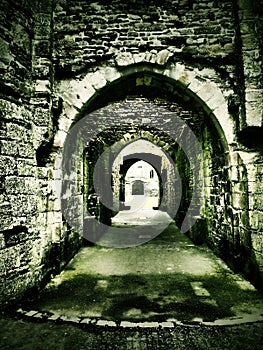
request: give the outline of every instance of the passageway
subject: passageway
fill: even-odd
[[[36,299],[22,304],[23,308],[84,318],[103,318],[120,322],[127,320],[163,321],[179,319],[183,322],[197,320],[211,322],[232,317],[245,317],[251,312],[260,318],[262,311],[262,298],[253,286],[227,268],[218,256],[236,271],[247,273],[253,282],[258,281],[257,266],[253,253],[249,227],[248,208],[247,172],[240,158],[236,159],[236,168],[231,165],[229,146],[221,126],[208,106],[198,97],[174,80],[150,71],[145,75],[143,67],[142,72],[137,71],[106,86],[77,112],[68,131],[61,153],[54,147],[50,155],[55,170],[48,186],[59,185],[58,198],[42,196],[49,211],[42,216],[55,221],[50,226],[50,235],[44,238],[49,249],[43,259],[49,263],[45,278],[58,274]],[[131,170],[142,162],[148,173],[139,176]],[[75,255],[73,261],[66,267],[65,262]],[[232,180],[236,176],[243,181]]]
[[[153,76],[151,90],[141,86],[142,97],[131,76],[123,83],[127,91],[113,89],[113,103],[97,100],[96,108],[87,114],[84,107],[76,120],[76,126],[81,130],[69,137],[64,148],[65,155],[70,154],[65,165],[66,180],[62,191],[66,194],[64,211],[67,222],[75,229],[81,232],[82,224],[75,218],[83,216],[83,230],[84,244],[93,245],[82,248],[72,263],[53,283],[36,306],[55,311],[53,299],[57,301],[57,295],[63,299],[60,293],[64,290],[66,297],[59,307],[66,313],[72,309],[74,314],[83,317],[101,317],[123,320],[127,319],[166,320],[172,318],[190,321],[196,319],[211,321],[222,318],[235,317],[249,313],[249,308],[257,313],[262,311],[261,299],[253,287],[232,273],[207,247],[211,249],[237,271],[248,269],[253,258],[250,254],[248,230],[239,235],[236,220],[240,213],[231,206],[233,186],[229,179],[232,169],[229,164],[228,151],[223,132],[200,100],[184,95],[170,96],[165,84],[160,91],[159,79]],[[147,174],[158,178],[157,203],[151,206],[145,205],[146,180],[137,176],[129,177],[129,172],[141,162],[146,162],[151,169]],[[69,300],[68,292],[79,293],[82,305],[73,306]],[[242,205],[246,206],[246,187],[242,193]],[[246,211],[242,215],[242,225],[246,223]],[[246,174],[241,164],[240,171],[245,179]],[[82,295],[82,286],[88,294],[87,298]],[[248,307],[244,306],[246,299],[250,300]],[[63,306],[63,302],[69,303],[70,307]],[[147,310],[143,308],[143,304],[148,305]],[[72,148],[76,154],[73,158]],[[121,121],[125,115],[125,123]],[[128,202],[132,198],[134,204]]]
[[[255,281],[257,277],[251,248],[250,231],[245,229],[248,222],[246,169],[239,159],[238,171],[243,181],[236,194],[235,182],[230,181],[233,170],[224,133],[202,101],[179,91],[179,96],[171,95],[167,84],[160,93],[160,81],[153,74],[151,91],[133,85],[138,76],[129,77],[124,83],[126,91],[121,91],[122,81],[109,102],[94,98],[93,105],[84,106],[73,123],[64,145],[59,175],[62,174],[61,189],[61,210],[63,214],[64,246],[59,248],[67,256],[75,256],[59,275],[60,255],[53,251],[58,267],[49,284],[37,295],[23,300],[20,304],[20,313],[28,315],[38,315],[52,319],[72,319],[92,325],[106,321],[119,325],[153,322],[157,328],[160,322],[172,324],[193,322],[220,325],[263,320],[263,296],[239,272],[256,273],[250,280]],[[103,92],[99,97],[107,98]],[[239,208],[235,207],[238,197]]]
[[[76,123],[80,131],[68,139],[64,151],[72,156],[66,158],[65,171],[69,181],[64,182],[63,193],[69,194],[65,202],[66,219],[76,229],[75,223],[76,213],[82,213],[84,207],[83,226],[84,246],[64,271],[52,281],[38,299],[25,307],[85,318],[103,318],[120,322],[124,320],[134,321],[142,320],[161,321],[172,320],[189,321],[198,320],[210,322],[233,317],[244,317],[251,312],[261,318],[262,310],[262,298],[253,286],[231,271],[209,248],[234,266],[239,262],[239,269],[249,265],[247,237],[236,234],[237,230],[228,223],[233,220],[232,210],[229,206],[232,188],[228,176],[230,169],[224,135],[200,101],[183,98],[181,94],[175,102],[165,90],[165,98],[152,98],[153,93],[159,96],[159,83],[157,78],[157,86],[152,85],[149,97],[147,87],[142,92],[148,97],[124,97],[121,90],[115,90],[120,101],[101,106],[84,116],[85,108],[80,114]],[[147,182],[144,176],[130,172],[142,163],[147,163],[147,174],[158,179],[155,190],[158,200],[153,206],[145,205]],[[243,194],[245,206],[246,190]],[[76,156],[72,158],[74,147]],[[126,123],[121,122],[124,115]],[[130,199],[135,200],[131,206]]]
[[[263,324],[262,297],[258,291],[263,291],[263,84],[262,46],[263,22],[262,0],[164,0],[112,1],[60,0],[1,0],[0,5],[1,30],[0,45],[1,96],[0,102],[0,307],[7,311],[0,323],[0,348],[8,349],[25,348],[56,348],[124,349],[232,349],[253,348],[253,331]],[[228,343],[226,327],[221,327],[219,339],[214,342],[213,326],[252,321],[249,340],[244,332],[245,346],[237,333]],[[75,322],[74,337],[67,337],[70,331],[51,321]],[[89,335],[80,346],[77,327],[88,327]],[[57,329],[52,346],[47,331],[48,327]],[[40,336],[36,343],[29,321]],[[24,330],[25,334],[13,332],[17,326]],[[34,319],[45,324],[42,331]],[[240,324],[239,333],[249,328]],[[262,349],[262,335],[257,342]],[[15,318],[5,323],[6,316]],[[24,329],[22,319],[29,322]],[[241,345],[233,345],[236,338]]]

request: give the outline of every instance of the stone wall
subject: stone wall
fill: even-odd
[[[54,109],[51,103],[52,66],[50,71],[45,70],[51,57],[50,32],[46,33],[43,28],[50,26],[51,15],[50,8],[43,6],[38,2],[27,1],[2,1],[0,5],[1,9],[0,60],[1,80],[0,103],[1,107],[0,122],[0,237],[0,272],[2,281],[0,295],[1,302],[5,303],[20,297],[26,292],[37,290],[54,271],[58,271],[74,253],[78,246],[76,239],[72,239],[72,247],[65,248],[65,240],[59,201],[52,196],[54,177],[54,166],[49,167],[45,151],[54,134],[56,118],[52,119]],[[44,36],[50,48],[48,53],[39,46]],[[70,232],[65,229],[66,237],[70,236]],[[47,17],[42,13],[49,12]],[[48,21],[43,21],[44,16]]]
[[[66,2],[57,0],[55,9],[54,26],[54,35],[55,45],[54,50],[55,72],[58,77],[72,76],[86,72],[89,67],[96,66],[100,62],[115,60],[120,64],[122,55],[129,57],[131,63],[136,63],[136,57],[139,62],[142,55],[154,53],[167,49],[179,57],[194,60],[195,64],[214,61],[219,70],[222,64],[231,64],[234,53],[234,44],[235,32],[232,1],[223,2],[210,0],[196,1],[165,0],[161,4],[155,0],[123,2],[119,0],[109,1],[99,1],[95,3],[88,3],[84,0]],[[133,58],[131,54],[138,55]]]
[[[38,275],[38,263],[36,237],[37,239],[37,228],[32,229],[32,224],[27,224],[34,221],[37,208],[35,169],[32,127],[32,113],[29,101],[32,89],[31,68],[32,64],[31,60],[32,24],[32,13],[28,1],[22,4],[18,1],[11,2],[3,0],[0,5],[1,9],[0,13],[1,19],[0,50],[1,89],[0,96],[1,113],[0,142],[0,174],[1,178],[0,201],[0,224],[1,228],[0,239],[0,254],[1,266],[0,270],[1,278],[4,282],[1,291],[1,299],[7,299],[32,286],[36,283],[35,278],[32,274]]]
[[[263,286],[263,258],[262,165],[262,18],[261,1],[169,0],[120,1],[50,0],[2,0],[0,4],[1,27],[0,42],[0,102],[1,106],[0,151],[0,233],[1,277],[5,281],[1,296],[3,303],[19,297],[26,291],[39,286],[53,273],[60,270],[81,245],[83,232],[75,232],[63,218],[60,200],[56,187],[61,178],[62,153],[66,137],[71,126],[88,113],[98,110],[92,128],[103,130],[111,117],[116,125],[114,136],[110,133],[111,142],[122,137],[132,116],[139,113],[138,125],[147,119],[158,104],[156,97],[161,97],[162,112],[169,114],[176,112],[195,132],[206,156],[199,178],[203,196],[202,211],[196,224],[188,234],[198,243],[205,241],[233,267],[238,268],[249,277],[254,284]],[[192,184],[191,173],[183,154],[171,147],[170,155],[182,168],[184,187],[184,200],[179,209],[178,224],[182,221],[190,201]],[[83,205],[83,175],[93,170],[78,157],[75,178],[78,186],[74,204],[80,211]],[[97,108],[120,101],[126,101],[127,96],[133,96],[128,113],[115,103],[103,112]],[[150,99],[143,102],[134,100],[135,96]],[[153,130],[146,130],[154,140],[156,136]],[[170,127],[167,123],[162,132],[167,132]],[[148,108],[152,103],[156,104],[153,109]],[[116,119],[116,106],[119,114]]]
[[[251,0],[248,1],[238,0],[238,15],[240,20],[239,27],[240,35],[239,39],[241,48],[241,52],[243,64],[243,68],[244,82],[243,86],[245,123],[243,126],[262,126],[263,121],[262,104],[263,97],[262,92],[263,70],[262,51],[263,17],[262,8],[263,2]]]

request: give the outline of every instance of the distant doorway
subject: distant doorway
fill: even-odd
[[[143,181],[139,180],[135,180],[133,184],[132,185],[132,195],[144,195],[144,185]]]
[[[131,209],[137,209],[141,208],[148,209],[158,208],[159,204],[160,196],[160,181],[156,171],[152,165],[143,160],[139,160],[132,164],[128,170],[125,177],[125,206]]]

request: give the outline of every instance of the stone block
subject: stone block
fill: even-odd
[[[37,126],[46,126],[46,127],[51,125],[51,113],[49,109],[41,107],[35,107],[34,110],[34,124]]]
[[[124,52],[126,53],[121,53],[116,56],[116,62],[118,66],[127,66],[133,64],[134,64],[134,60],[132,54],[127,52],[128,53]]]
[[[13,194],[9,195],[11,207],[12,207],[12,212],[14,216],[29,216],[36,212],[37,210],[37,197],[33,195],[22,194],[20,193],[15,195]]]
[[[121,75],[120,74],[115,68],[111,67],[107,67],[105,70],[105,79],[110,82],[111,82],[118,79]]]
[[[35,87],[35,92],[38,93],[46,93],[50,94],[51,93],[50,86],[50,81],[48,80],[36,80]]]
[[[65,141],[67,136],[67,133],[66,132],[62,130],[58,130],[58,131],[55,136],[54,139],[54,143],[53,143],[55,147],[63,147]]]
[[[8,64],[1,61],[1,57],[0,59],[0,69],[2,72],[6,72],[8,68]]]
[[[83,92],[83,88],[80,83],[76,82],[70,82],[72,83],[66,82],[62,82],[59,88],[61,93],[62,93],[63,99],[63,103],[64,111],[66,105],[70,106],[70,108],[74,107],[73,108],[75,111],[74,118],[76,115],[76,110],[77,110],[82,107],[83,103],[80,97],[82,97],[85,92],[85,89]]]
[[[18,146],[16,141],[12,140],[6,141],[8,140],[1,140],[0,143],[0,153],[1,155],[14,156],[18,154]]]
[[[116,327],[116,323],[113,321],[102,320],[98,320],[96,324],[97,326],[112,327]]]
[[[38,153],[38,162],[40,157],[41,159],[42,157],[41,152],[38,151],[41,149],[44,151],[44,147],[46,147],[42,145],[46,145],[48,143],[48,139],[51,138],[51,134],[50,130],[51,129],[46,126],[33,125],[32,129],[34,137],[33,140],[34,149],[36,149]]]
[[[17,162],[16,161],[13,157],[7,156],[1,156],[0,159],[0,174],[3,175],[12,175],[16,174],[17,170],[16,169]]]
[[[10,44],[1,37],[0,38],[0,45],[1,59],[4,63],[9,64],[15,58],[11,53],[9,45]]]
[[[263,213],[262,211],[258,211],[254,210],[255,211],[249,211],[249,213],[250,225],[252,229],[262,231],[263,229]]]
[[[25,316],[32,317],[38,313],[38,311],[37,311],[32,310],[27,312],[26,311]]]
[[[263,191],[261,192],[249,192],[248,195],[249,205],[249,209],[254,211],[255,210],[261,210],[263,207]]]
[[[42,58],[38,58],[38,60],[35,56],[32,72],[33,72],[33,77],[37,78],[41,80],[49,79],[51,77],[52,71],[51,65],[50,62],[46,64],[40,63],[40,62]]]
[[[6,123],[6,127],[8,139],[18,140],[22,140],[26,141],[28,140],[29,132],[28,125],[23,126],[18,124],[13,121],[14,122],[10,122]],[[14,110],[11,115],[12,117],[13,113],[18,114],[20,114],[21,118],[24,116],[21,114],[21,110]]]
[[[33,144],[31,142],[27,143],[26,143],[22,141],[22,142],[19,143],[18,152],[19,157],[28,159],[32,159],[32,161],[35,157],[35,150]]]
[[[60,123],[60,120],[65,118],[70,120],[72,123],[78,112],[78,108],[77,107],[72,105],[69,101],[64,101],[63,106],[63,113],[60,118],[59,121]],[[67,123],[66,121],[65,123]]]
[[[160,65],[162,65],[166,64],[170,56],[172,56],[172,54],[169,50],[165,49],[158,52],[156,59],[156,63]]]
[[[236,210],[241,209],[245,209],[246,207],[246,197],[244,193],[245,192],[233,192],[232,195],[232,205]]]
[[[60,320],[68,322],[78,323],[80,322],[80,318],[75,316],[67,315],[61,315],[60,318]]]
[[[12,210],[10,202],[1,201],[0,206],[0,224],[1,230],[9,229],[13,221],[12,214]]]
[[[18,23],[16,23],[14,27],[13,25],[13,44],[14,44],[21,48],[20,49],[22,48],[24,54],[30,55],[31,51],[31,40],[30,35],[28,32],[27,28]],[[28,57],[28,60],[30,60],[30,57]]]
[[[223,52],[226,54],[231,54],[235,52],[235,45],[232,43],[228,43],[226,44],[225,44],[223,48]]]
[[[246,55],[243,56],[244,64],[244,71],[247,81],[248,85],[257,79],[259,79],[261,72],[261,67],[258,59],[257,58],[258,54],[258,50],[253,50],[255,51],[247,52],[246,51]]]
[[[53,314],[52,315],[48,317],[48,320],[52,321],[56,321],[60,319],[60,314],[55,314],[57,313]]]
[[[59,130],[61,130],[67,132],[69,131],[67,130],[69,130],[72,123],[72,120],[71,120],[65,116],[64,118],[60,118],[59,121]]]
[[[235,139],[234,124],[233,122],[230,118],[228,112],[226,103],[225,103],[220,106],[216,107],[213,111],[214,114],[220,123],[223,130],[225,134],[226,139],[229,144],[231,144],[233,143]],[[209,100],[208,104],[209,106],[209,102],[210,102]]]
[[[2,249],[6,247],[4,234],[0,233],[0,249]],[[0,224],[1,228],[2,228],[2,227]]]
[[[159,327],[159,323],[157,322],[139,322],[137,325],[138,327],[143,328],[157,328]]]
[[[251,236],[251,240],[252,246],[255,251],[263,253],[263,236],[262,231],[260,232],[252,232]]]
[[[246,50],[253,50],[256,46],[257,48],[257,44],[256,40],[257,40],[254,34],[250,33],[242,35],[241,39],[242,41],[243,46],[245,49]]]
[[[105,86],[106,85],[106,81],[105,76],[103,71],[97,70],[99,71],[97,71],[91,75],[90,76],[90,80],[93,87],[97,90]]]
[[[32,316],[36,319],[43,319],[46,317],[42,314],[44,313],[38,312]]]
[[[62,221],[62,216],[61,212],[57,212],[53,211],[54,212],[48,212],[47,215],[47,219],[49,224],[51,225],[57,223],[61,223]]]
[[[85,318],[81,320],[80,324],[90,324],[91,321],[93,321],[89,318]]]
[[[20,308],[16,310],[16,313],[23,315],[27,312],[28,311],[26,311],[21,308]]]
[[[262,124],[262,117],[261,113],[262,109],[262,99],[261,99],[258,101],[253,102],[255,101],[246,102],[246,120],[247,126],[261,126]]]
[[[120,327],[127,328],[131,328],[138,327],[138,324],[133,322],[126,321],[122,321],[120,325]]]
[[[165,321],[167,322],[161,322],[160,325],[161,328],[174,328],[174,323],[169,321]]]
[[[37,181],[32,177],[22,177],[13,176],[9,177],[6,177],[5,182],[5,187],[7,194],[35,194],[37,191]]]
[[[198,97],[201,98],[204,102],[208,103],[208,101],[212,98],[220,100],[222,94],[217,85],[217,84],[210,81],[208,81],[204,83],[200,90],[198,90]],[[189,87],[191,90],[191,83]]]
[[[20,248],[16,246],[12,246],[5,249],[2,249],[0,252],[0,260],[2,263],[0,270],[1,275],[6,274],[7,270],[9,273],[15,269],[19,268],[21,264]]]
[[[144,62],[145,58],[145,53],[137,53],[133,54],[133,58],[135,64],[136,63]]]
[[[249,102],[262,101],[263,99],[263,94],[261,90],[259,89],[254,89],[248,88],[247,90],[246,88],[245,98],[247,102]]]
[[[53,243],[60,242],[62,237],[61,236],[62,227],[61,223],[54,223],[53,225],[52,223],[51,230],[51,238]],[[62,222],[62,219],[61,220]]]
[[[21,224],[22,225],[14,225],[8,230],[4,231],[6,246],[7,247],[14,246],[18,246],[19,244],[23,244],[30,238],[32,238],[28,231],[27,227]],[[23,253],[23,246],[21,246],[21,250],[20,252],[22,257]]]
[[[52,8],[52,0],[43,0],[41,1],[35,1],[33,7],[34,5],[34,10],[35,10],[37,14],[36,18],[40,21],[47,16],[44,14],[51,14]]]
[[[49,15],[45,17],[42,15],[41,14],[39,20],[36,21],[36,24],[34,28],[34,38],[37,40],[46,39],[50,38],[51,34],[52,34],[51,29],[51,19]]]

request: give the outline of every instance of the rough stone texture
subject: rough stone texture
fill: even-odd
[[[201,57],[215,58],[220,60],[229,58],[234,52],[234,29],[232,1],[225,1],[222,5],[210,0],[200,2],[184,1],[173,1],[167,0],[160,3],[154,0],[123,3],[122,1],[116,0],[109,3],[102,1],[91,3],[84,1],[71,1],[66,3],[60,0],[56,1],[54,26],[55,34],[55,44],[54,53],[56,74],[73,74],[84,71],[89,67],[101,61],[116,59],[119,66],[135,63],[132,54],[136,54],[137,62],[143,58],[143,53],[148,52],[149,58],[159,52],[157,59],[157,64],[164,64],[172,52],[181,57],[190,55],[199,61]]]
[[[204,197],[201,214],[196,224],[188,234],[198,243],[205,241],[230,264],[247,275],[255,285],[263,286],[263,273],[262,148],[262,1],[215,1],[209,0],[195,1],[167,0],[160,2],[155,0],[122,2],[118,0],[90,2],[84,1],[44,0],[2,0],[0,4],[0,71],[1,75],[0,90],[0,250],[1,260],[0,275],[4,282],[0,297],[3,303],[17,298],[45,282],[49,275],[61,269],[81,245],[82,232],[75,232],[63,219],[57,185],[61,177],[62,150],[69,129],[77,119],[110,103],[125,100],[127,96],[162,97],[163,109],[176,111],[196,133],[206,156],[200,176],[200,190]],[[191,172],[182,152],[172,147],[168,150],[181,170],[184,194],[177,219],[181,223],[191,196]],[[93,164],[85,164],[80,158],[76,160],[76,172],[71,176],[76,180],[77,194],[72,200],[73,208],[82,208],[90,189],[87,184],[83,191],[81,180],[85,171],[91,172]],[[114,112],[111,117],[117,125],[110,137],[114,140],[122,138],[127,124],[131,121],[128,113],[121,110],[120,105],[112,104],[112,111],[118,107],[118,118]],[[129,104],[131,116],[141,114],[139,123],[151,120],[149,102],[140,102],[133,99]],[[104,116],[98,110],[94,128],[101,124],[101,131],[107,124],[109,108]],[[93,155],[95,160],[104,148],[101,144]],[[110,214],[102,209],[98,214],[109,218]],[[168,141],[159,133],[159,143]],[[148,130],[153,140],[157,136],[152,130]],[[78,225],[82,225],[80,218],[76,218]],[[162,131],[170,129],[168,123]]]
[[[239,26],[242,51],[242,57],[244,64],[244,80],[246,88],[244,92],[245,103],[246,111],[245,110],[246,118],[246,123],[248,126],[253,125],[261,126],[263,122],[262,103],[263,99],[262,88],[262,79],[263,75],[262,67],[263,63],[262,58],[262,44],[263,24],[262,1],[257,2],[253,0],[248,1],[240,0],[238,2],[238,12],[240,20],[240,24]]]

